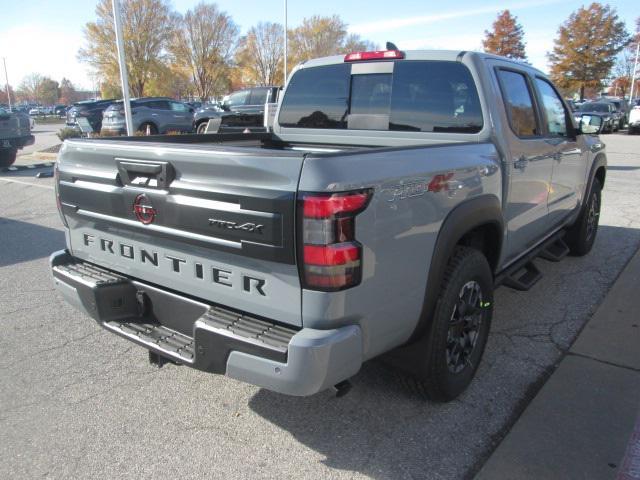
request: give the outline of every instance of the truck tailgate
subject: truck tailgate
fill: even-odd
[[[301,152],[205,145],[177,145],[122,141],[82,140],[65,143],[58,160],[58,194],[64,218],[69,227],[68,245],[73,256],[120,273],[214,303],[293,325],[301,326],[301,289],[295,257],[295,198],[303,157]]]

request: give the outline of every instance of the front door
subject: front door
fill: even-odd
[[[581,200],[579,196],[585,182],[587,165],[585,152],[578,140],[571,121],[569,112],[554,88],[545,78],[535,77],[535,83],[541,107],[545,133],[546,142],[554,148],[554,159],[548,203],[550,225],[555,226],[562,222],[569,214],[575,210]]]

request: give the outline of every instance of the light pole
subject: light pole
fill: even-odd
[[[636,47],[636,52],[633,71],[631,85],[631,90],[629,98],[631,102],[633,99],[634,90],[636,78],[638,63],[638,58],[640,51],[640,38],[639,40]]]
[[[10,112],[12,110],[12,106],[10,93],[10,89],[8,79],[8,74],[6,64],[6,59],[7,58],[3,57],[3,62],[5,74],[6,88],[7,95],[9,108]]]
[[[122,31],[120,15],[119,0],[112,0],[116,39],[117,48],[122,89],[123,93],[123,100],[127,133],[129,136],[133,135],[133,129],[129,95],[128,77],[125,59],[124,41]]]
[[[286,86],[287,76],[287,56],[288,52],[287,35],[287,0],[284,0],[284,82],[283,82]]]

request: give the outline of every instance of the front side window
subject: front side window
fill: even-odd
[[[536,136],[540,134],[533,105],[533,99],[524,74],[508,70],[498,70],[498,75],[510,125],[514,133],[519,137],[525,137]]]
[[[567,114],[561,100],[551,85],[545,80],[536,77],[536,85],[540,93],[544,115],[543,116],[546,123],[548,133],[553,136],[559,136],[564,137],[568,136],[567,119]]]
[[[225,105],[230,107],[243,106],[247,103],[247,101],[250,95],[250,90],[243,90],[245,91],[240,91],[232,94],[228,97],[224,103]]]

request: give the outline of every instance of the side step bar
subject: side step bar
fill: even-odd
[[[514,272],[505,278],[502,285],[521,291],[527,291],[542,278],[542,274],[533,261],[529,261],[520,269]]]
[[[570,250],[563,238],[558,238],[555,242],[546,247],[545,249],[540,252],[539,257],[552,262],[558,262],[565,258],[569,254]]]
[[[563,239],[565,231],[560,231],[553,235],[535,248],[528,254],[520,259],[500,273],[496,275],[495,282],[496,287],[503,285],[519,291],[526,291],[533,287],[542,277],[542,273],[533,261],[538,257],[554,262],[558,262],[568,255],[569,248]]]

